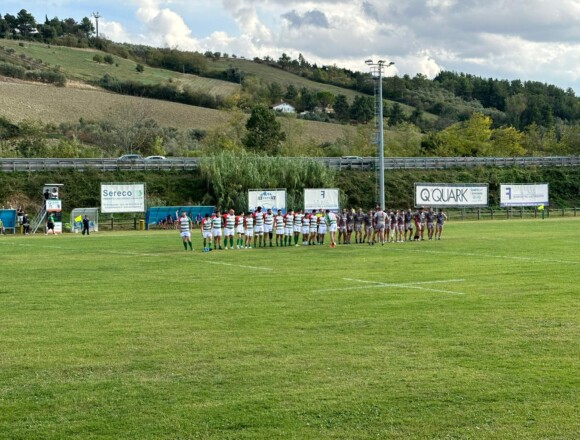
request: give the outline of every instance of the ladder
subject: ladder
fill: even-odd
[[[47,215],[45,202],[43,203],[41,207],[38,211],[31,223],[30,226],[30,230],[32,234],[36,233],[38,229],[43,223]]]

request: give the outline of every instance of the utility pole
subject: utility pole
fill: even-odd
[[[387,63],[383,60],[380,60],[375,63],[370,59],[364,62],[371,68],[371,74],[375,77],[378,82],[375,96],[375,100],[378,100],[378,111],[376,116],[378,119],[378,139],[379,149],[378,156],[379,164],[378,175],[379,185],[379,201],[381,210],[385,210],[385,196],[384,173],[384,138],[383,115],[383,103],[382,84],[383,70],[395,64],[393,62]]]
[[[96,35],[97,41],[99,38],[99,19],[103,17],[98,13],[100,12],[93,12],[91,16],[95,18],[96,26]]]

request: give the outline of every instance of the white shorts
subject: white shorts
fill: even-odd
[[[319,225],[318,229],[318,233],[320,234],[324,234],[326,233],[326,229],[327,229],[326,225]]]
[[[293,235],[293,228],[285,228],[284,232],[285,234],[285,235],[289,236]]]
[[[310,227],[309,230],[310,233],[315,233],[317,232],[317,228],[315,227]]]
[[[243,225],[239,225],[238,227],[237,225],[236,232],[239,234],[243,234],[245,230],[244,229]]]
[[[222,235],[222,230],[219,228],[216,228],[212,229],[212,236],[215,237],[221,237]]]
[[[211,239],[212,237],[211,231],[203,231],[202,233],[202,237],[206,239],[208,238]]]
[[[255,226],[254,229],[254,231],[256,235],[260,235],[263,234],[264,230],[264,226]]]
[[[329,232],[336,232],[337,228],[337,225],[335,224],[331,225],[329,227]]]
[[[277,228],[276,231],[276,235],[283,235],[284,233],[284,229],[282,228]]]
[[[264,225],[264,232],[267,233],[272,232],[273,228],[273,226],[271,225]]]
[[[234,231],[233,228],[224,228],[224,236],[229,237],[234,235]]]
[[[180,237],[183,238],[189,238],[191,236],[190,231],[184,231],[180,233]]]
[[[300,233],[301,229],[301,226],[299,225],[294,225],[293,230],[296,233]]]
[[[308,234],[309,232],[309,227],[307,226],[302,226],[301,229],[302,234]]]
[[[254,236],[253,235],[253,231],[252,229],[249,229],[245,230],[245,236],[250,237]]]

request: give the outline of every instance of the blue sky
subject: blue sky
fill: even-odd
[[[101,14],[100,32],[113,40],[158,46],[177,47],[184,50],[219,51],[248,58],[270,56],[276,59],[284,52],[296,58],[300,52],[310,61],[325,64],[334,64],[356,70],[367,70],[363,60],[370,58],[394,61],[395,65],[389,69],[390,73],[415,75],[419,72],[433,78],[439,70],[451,70],[486,77],[541,81],[580,93],[580,0],[308,0],[128,0],[120,1],[102,0],[98,4],[83,0],[31,0],[23,1],[2,0],[0,14],[8,13],[15,14],[24,7],[41,22],[45,17],[74,18],[78,21],[96,11]]]

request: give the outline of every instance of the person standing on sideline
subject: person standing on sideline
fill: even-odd
[[[51,234],[55,235],[54,226],[54,220],[55,222],[54,215],[51,213],[49,213],[48,216],[45,235],[48,235],[49,233],[53,233]]]
[[[2,219],[0,219],[0,234],[5,235],[5,229]]]
[[[184,248],[187,252],[188,245],[191,251],[193,251],[191,239],[191,232],[190,234],[191,226],[191,220],[184,211],[178,219],[178,224]]]
[[[82,231],[82,235],[89,235],[89,231],[90,223],[89,219],[87,215],[85,215],[82,221],[83,226]]]

